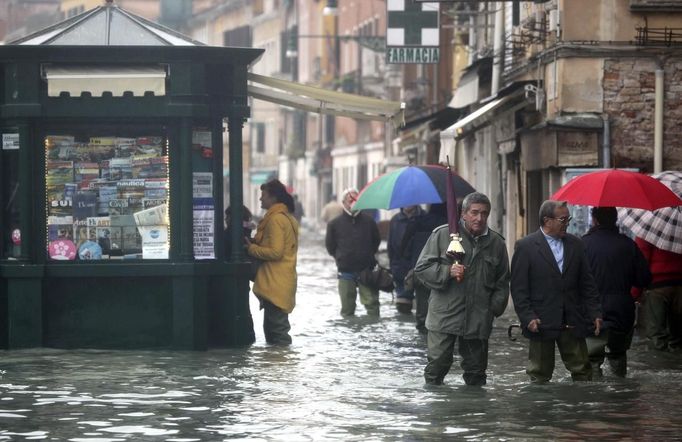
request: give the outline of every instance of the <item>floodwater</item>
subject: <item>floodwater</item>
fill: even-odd
[[[444,386],[425,387],[422,375],[425,359],[425,339],[415,331],[413,317],[396,314],[390,294],[382,294],[381,320],[370,320],[359,305],[357,318],[340,319],[333,261],[326,255],[320,235],[304,231],[299,258],[298,305],[291,316],[293,345],[288,348],[267,346],[262,335],[262,316],[252,299],[257,342],[248,348],[201,352],[64,350],[44,349],[0,352],[0,440],[128,441],[176,441],[255,440],[266,441],[339,441],[544,440],[680,440],[682,436],[682,355],[647,352],[645,342],[636,341],[630,353],[630,372],[625,380],[608,375],[602,381],[573,384],[558,358],[553,383],[541,386],[529,385],[525,373],[526,343],[522,337],[513,343],[506,337],[507,326],[516,320],[511,308],[496,323],[490,343],[490,363],[488,385],[482,388],[464,386],[457,358]]]

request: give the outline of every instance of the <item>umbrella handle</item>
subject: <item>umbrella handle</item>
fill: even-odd
[[[455,259],[453,262],[453,266],[454,265],[456,264],[461,265],[461,261],[459,259]],[[458,283],[462,281],[463,280],[463,276],[458,276],[455,278]]]

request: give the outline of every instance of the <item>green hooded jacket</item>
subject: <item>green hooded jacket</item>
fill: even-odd
[[[452,261],[444,255],[450,242],[448,226],[444,224],[433,231],[422,251],[415,267],[415,275],[431,290],[426,325],[428,330],[457,335],[469,339],[488,339],[492,329],[493,318],[502,315],[508,303],[510,275],[508,255],[503,237],[489,228],[487,234],[474,239],[470,233],[462,226],[460,232],[463,247],[466,253],[463,262],[465,269],[464,279],[459,283],[449,274]]]

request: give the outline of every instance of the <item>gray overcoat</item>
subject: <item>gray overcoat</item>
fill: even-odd
[[[488,339],[492,329],[493,319],[503,313],[508,303],[510,274],[508,257],[503,236],[489,229],[488,234],[474,239],[465,228],[460,228],[465,255],[463,262],[466,268],[464,279],[459,283],[449,274],[452,261],[444,255],[450,242],[448,226],[444,224],[433,231],[422,251],[415,267],[415,275],[431,290],[426,325],[428,330],[457,335],[469,339]]]

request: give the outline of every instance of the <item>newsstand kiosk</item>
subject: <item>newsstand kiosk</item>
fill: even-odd
[[[207,46],[127,12],[109,3],[0,48],[0,130],[2,137],[0,215],[0,348],[52,347],[59,348],[153,348],[198,349],[244,345],[253,342],[253,326],[248,304],[249,283],[242,250],[224,251],[223,210],[223,146],[229,154],[229,193],[235,219],[240,219],[242,203],[242,127],[249,114],[247,99],[247,70],[263,50]]]

